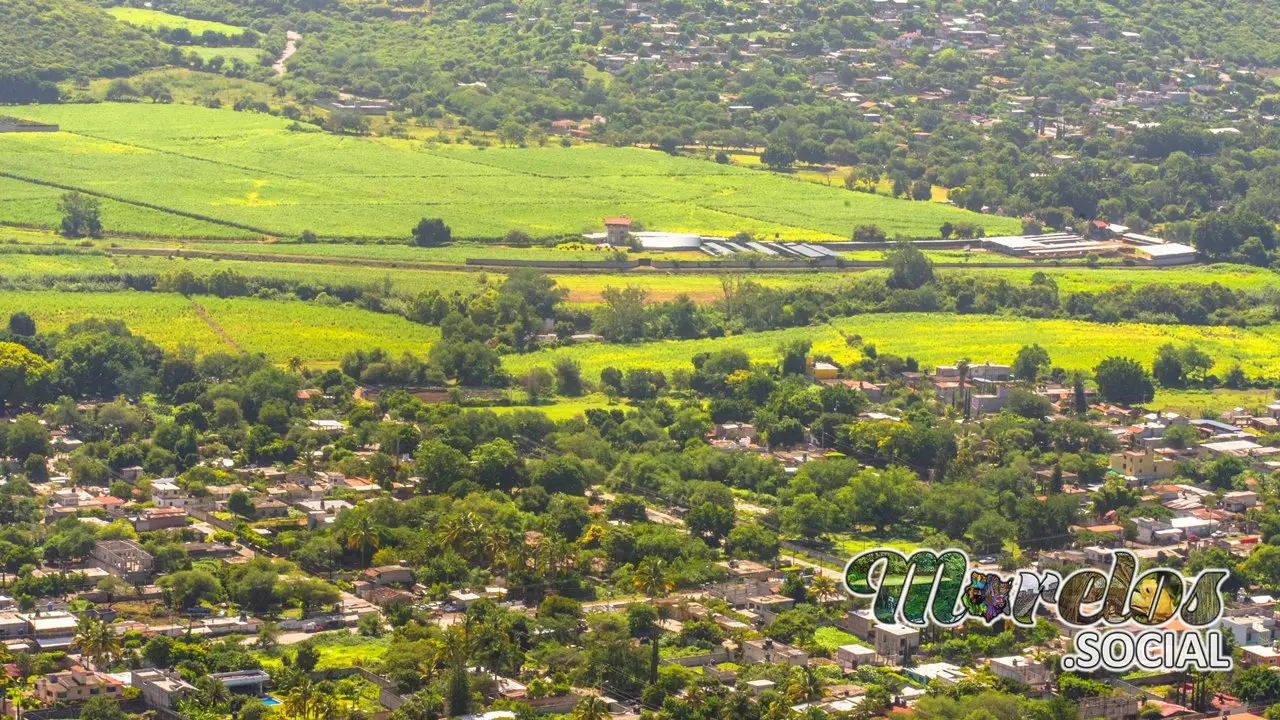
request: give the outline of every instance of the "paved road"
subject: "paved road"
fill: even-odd
[[[812,568],[821,575],[838,582],[842,582],[844,577],[842,572],[793,556],[781,552],[778,557],[783,561],[802,567]]]

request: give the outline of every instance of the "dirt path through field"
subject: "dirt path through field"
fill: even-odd
[[[285,75],[285,63],[296,51],[297,43],[301,38],[300,34],[291,30],[286,33],[287,40],[286,45],[281,55],[272,65],[273,71],[279,76]]]
[[[215,321],[199,303],[192,301],[192,308],[198,318],[207,324],[213,332],[219,336],[227,345],[236,351],[243,354],[246,351]]]

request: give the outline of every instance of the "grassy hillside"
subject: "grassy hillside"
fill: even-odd
[[[0,137],[7,172],[26,178],[51,181],[128,201],[140,201],[275,235],[296,236],[305,230],[336,237],[405,237],[421,217],[443,217],[457,236],[495,238],[516,227],[543,236],[599,228],[603,215],[629,214],[648,229],[724,234],[742,231],[785,238],[846,239],[856,224],[876,223],[888,232],[933,237],[942,221],[970,221],[985,225],[989,233],[1015,231],[1017,221],[969,213],[935,203],[915,203],[821,186],[761,172],[674,157],[656,151],[601,147],[504,149],[425,145],[419,142],[384,138],[355,138],[288,130],[289,121],[269,116],[179,105],[94,105],[20,107],[19,115],[60,124],[65,133]],[[147,232],[166,234],[169,228],[157,227]],[[8,196],[0,194],[0,214]]]
[[[182,28],[188,30],[193,36],[198,36],[207,31],[212,31],[232,38],[244,33],[244,28],[219,22],[193,19],[151,9],[126,7],[113,7],[106,11],[115,18],[130,25],[148,30],[162,28],[175,29]]]
[[[131,75],[144,68],[162,63],[164,55],[161,45],[144,33],[121,23],[99,8],[76,0],[0,0],[0,72],[33,72],[43,79],[56,80],[74,76],[114,76]]]

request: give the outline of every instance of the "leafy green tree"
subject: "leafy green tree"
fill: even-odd
[[[1095,380],[1102,396],[1112,402],[1123,404],[1132,404],[1148,402],[1154,397],[1154,387],[1149,374],[1138,362],[1129,358],[1113,356],[1105,359],[1095,368]]]
[[[203,601],[216,601],[222,598],[223,590],[220,581],[213,575],[203,570],[184,570],[160,577],[158,583],[164,592],[167,603],[173,608],[180,610],[198,605]]]
[[[872,224],[861,224],[855,227],[852,236],[852,241],[860,243],[880,243],[887,241],[887,235],[878,225]]]
[[[80,706],[79,713],[80,720],[126,720],[128,716],[121,708],[117,700],[104,696],[97,696],[89,699]]]
[[[890,288],[901,289],[914,289],[934,281],[934,275],[932,261],[912,243],[904,240],[896,242],[885,254],[885,263],[890,269],[890,275],[887,283]]]
[[[16,311],[9,316],[8,323],[8,331],[13,335],[23,337],[33,337],[36,333],[36,326],[30,315],[23,311]]]
[[[102,228],[100,217],[101,210],[99,199],[79,192],[73,191],[62,195],[57,208],[62,217],[61,224],[61,232],[65,237],[76,238],[87,236],[95,238],[101,236]]]
[[[420,247],[436,247],[447,244],[453,239],[450,228],[439,218],[423,218],[413,230],[411,237],[411,244]]]
[[[579,458],[573,455],[561,455],[530,463],[529,477],[532,484],[543,487],[548,494],[561,493],[578,496],[583,494],[586,490],[589,479],[587,469]]]
[[[420,444],[414,455],[414,464],[415,472],[420,478],[419,491],[425,494],[446,492],[451,485],[467,477],[470,467],[466,455],[454,448],[438,440],[430,440]]]
[[[725,540],[723,552],[732,557],[754,560],[760,562],[769,562],[776,558],[781,546],[776,533],[754,522],[745,522],[732,528]]]
[[[31,402],[37,398],[46,379],[50,374],[53,368],[48,362],[25,347],[16,343],[0,342],[0,415],[4,412],[9,405],[21,405]]]
[[[887,527],[906,521],[909,513],[918,503],[920,495],[920,485],[914,474],[906,468],[896,466],[881,470],[867,469],[850,478],[847,488],[837,491],[836,502],[844,511],[849,522],[856,524],[869,524],[874,526],[878,532],[883,532]]]
[[[1018,530],[1017,525],[1006,519],[992,509],[982,513],[968,528],[968,537],[971,545],[975,552],[982,553],[988,553],[1000,550],[1006,541],[1016,539]]]
[[[813,539],[830,530],[834,523],[834,509],[828,501],[818,498],[814,493],[805,493],[797,496],[789,506],[783,508],[780,514],[783,531],[789,535]]]
[[[1172,343],[1166,343],[1157,348],[1156,356],[1152,364],[1152,375],[1163,387],[1182,387],[1185,381],[1186,372],[1182,365],[1180,354]]]
[[[552,367],[555,378],[556,390],[559,394],[569,397],[574,397],[582,394],[583,388],[580,363],[568,357],[560,357],[554,362]]]
[[[251,517],[255,511],[255,506],[248,494],[241,490],[236,490],[229,495],[227,503],[227,510],[237,515],[244,517]]]
[[[719,505],[709,502],[705,502],[691,510],[684,518],[686,526],[691,534],[709,541],[714,545],[718,545],[734,527],[735,514],[732,508]]]
[[[358,113],[343,111],[336,111],[331,113],[325,122],[324,128],[328,131],[334,133],[360,135],[367,134],[369,127],[368,119]]]
[[[50,456],[49,432],[35,415],[25,414],[18,417],[15,422],[10,425],[4,435],[0,435],[0,439],[4,439],[8,456],[12,457],[19,462],[24,462],[30,456],[39,456],[46,457]]]
[[[1232,683],[1232,694],[1249,703],[1253,703],[1280,698],[1280,675],[1270,668],[1266,667],[1253,667],[1242,670],[1237,674]]]
[[[770,145],[760,154],[760,160],[771,169],[776,170],[784,170],[790,168],[794,163],[796,159],[794,152],[789,148],[778,145]]]
[[[643,288],[631,286],[621,289],[609,286],[602,293],[603,304],[594,311],[592,318],[592,325],[596,332],[613,342],[629,342],[641,339],[645,336],[645,325],[648,315],[645,304],[648,294]]]
[[[313,642],[305,641],[296,646],[293,661],[293,667],[304,673],[308,673],[313,672],[320,659],[320,651]]]
[[[520,460],[513,445],[503,438],[497,438],[489,442],[476,446],[471,452],[471,463],[476,481],[485,488],[510,488],[516,486],[523,474],[523,464]]]
[[[1019,349],[1012,364],[1011,369],[1016,378],[1029,382],[1034,382],[1040,374],[1048,370],[1050,365],[1050,358],[1048,352],[1038,344],[1026,345]]]

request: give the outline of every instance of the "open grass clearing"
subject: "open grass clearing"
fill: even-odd
[[[1264,389],[1247,389],[1235,390],[1227,388],[1216,388],[1211,390],[1193,389],[1179,389],[1159,388],[1150,406],[1169,412],[1175,412],[1191,418],[1206,416],[1217,419],[1221,412],[1239,407],[1249,411],[1258,411],[1276,400],[1276,391]]]
[[[118,6],[109,8],[106,11],[118,20],[142,29],[151,30],[162,28],[175,29],[186,29],[194,36],[198,36],[207,31],[213,32],[230,37],[237,37],[245,32],[245,28],[214,21],[192,19],[154,9]]]

